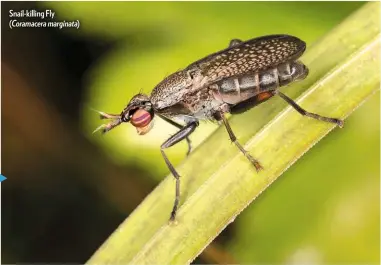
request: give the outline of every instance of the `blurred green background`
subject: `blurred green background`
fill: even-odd
[[[346,17],[364,4],[363,2],[95,2],[45,2],[41,3],[2,3],[2,69],[3,83],[2,106],[2,173],[9,178],[2,186],[2,263],[25,262],[85,262],[118,225],[169,172],[161,156],[159,146],[177,129],[156,118],[154,130],[144,136],[139,136],[131,125],[123,125],[103,136],[91,132],[102,123],[91,108],[112,113],[119,113],[132,96],[142,90],[147,93],[167,75],[208,54],[227,47],[231,38],[247,39],[262,35],[283,33],[297,36],[311,45]],[[379,137],[380,133],[379,97],[379,92],[349,117],[343,130],[335,130],[307,153],[249,207],[196,259],[195,263],[379,263],[380,233]],[[80,20],[81,29],[8,29],[8,10],[33,9],[43,10],[48,8],[56,12],[55,21]],[[203,122],[191,138],[195,148],[216,129],[216,125]],[[178,164],[184,159],[186,144],[182,143],[167,152],[172,162]],[[234,128],[238,136],[240,128]]]

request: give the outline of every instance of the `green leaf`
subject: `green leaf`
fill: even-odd
[[[251,154],[259,160],[265,169],[257,174],[253,167],[229,140],[224,128],[220,128],[207,139],[178,169],[182,177],[181,196],[182,205],[179,210],[176,225],[168,222],[174,198],[175,182],[173,176],[168,176],[141,204],[101,247],[87,263],[92,264],[118,263],[147,264],[188,264],[249,204],[290,166],[323,137],[333,129],[339,129],[332,125],[302,116],[277,97],[244,114],[231,117],[230,122],[233,129],[237,128],[239,140]],[[297,103],[309,111],[332,117],[345,118],[379,89],[380,79],[380,33],[379,22],[380,17],[378,3],[368,3],[307,50],[302,60],[310,69],[310,75],[306,80],[282,90],[286,94],[296,99]]]

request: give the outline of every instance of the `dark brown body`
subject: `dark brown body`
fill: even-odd
[[[274,95],[273,91],[294,81],[304,79],[308,74],[307,66],[295,60],[305,51],[305,43],[295,37],[284,35],[277,35],[258,38],[246,42],[232,41],[228,49],[208,56],[192,64],[185,69],[170,75],[155,87],[151,94],[150,99],[156,112],[168,118],[178,118],[186,123],[197,120],[204,119],[213,120],[216,112],[221,112],[239,113],[264,101]]]
[[[136,127],[139,134],[146,134],[152,126],[151,120],[157,115],[180,130],[169,138],[161,145],[161,152],[165,162],[176,180],[176,195],[171,215],[171,220],[175,219],[180,198],[180,176],[177,172],[165,153],[164,150],[185,139],[188,143],[188,155],[191,149],[189,137],[197,127],[200,119],[215,120],[224,124],[230,139],[253,165],[257,171],[262,169],[261,163],[250,155],[237,140],[224,113],[230,113],[234,114],[243,112],[267,100],[277,94],[302,115],[309,117],[343,126],[343,121],[335,118],[330,118],[306,111],[290,98],[280,92],[279,88],[295,81],[304,79],[308,74],[308,68],[298,60],[306,48],[306,44],[297,37],[286,35],[270,35],[249,40],[244,42],[236,39],[231,41],[228,48],[210,55],[191,64],[183,70],[174,73],[167,77],[154,88],[150,96],[143,94],[138,94],[133,97],[120,115],[110,114],[100,112],[101,118],[113,120],[109,123],[103,125],[98,128],[106,132],[125,122],[129,122]],[[177,123],[174,118],[182,120],[182,124]]]
[[[214,112],[222,110],[224,112],[239,113],[248,109],[265,101],[275,94],[272,92],[281,87],[289,84],[295,81],[304,79],[308,74],[308,68],[303,64],[299,62],[287,62],[276,67],[260,72],[224,79],[206,88],[199,90],[190,90],[185,94],[175,104],[162,107],[156,106],[156,111],[169,118],[178,118],[185,121],[190,121],[196,119],[213,119]],[[151,101],[154,107],[159,94],[161,101],[166,91],[167,90],[163,89],[159,91],[153,91],[151,95]],[[175,93],[171,91],[168,94]]]

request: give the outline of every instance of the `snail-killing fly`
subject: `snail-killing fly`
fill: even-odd
[[[164,142],[161,146],[161,152],[165,162],[176,180],[176,195],[170,219],[175,219],[180,197],[180,176],[169,160],[164,150],[185,139],[188,144],[188,155],[191,150],[191,145],[189,137],[199,124],[199,120],[208,120],[217,121],[224,125],[231,140],[259,172],[262,168],[260,162],[248,153],[237,140],[224,113],[238,114],[246,111],[276,95],[278,95],[302,115],[323,121],[333,123],[342,128],[343,120],[326,117],[306,111],[290,98],[278,90],[279,88],[298,80],[303,80],[308,74],[308,68],[297,59],[302,55],[306,48],[305,42],[296,37],[288,35],[270,35],[243,41],[236,39],[231,40],[228,48],[207,56],[168,76],[155,87],[150,95],[140,93],[134,96],[119,115],[100,112],[102,119],[111,119],[110,123],[100,126],[97,130],[101,129],[104,133],[125,122],[130,122],[137,130],[138,134],[146,134],[151,128],[153,117],[157,115],[180,130]],[[183,124],[179,123],[174,119],[181,120]]]

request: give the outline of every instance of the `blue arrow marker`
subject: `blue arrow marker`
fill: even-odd
[[[6,178],[5,176],[4,178],[4,176],[0,174],[0,182],[4,181]]]

